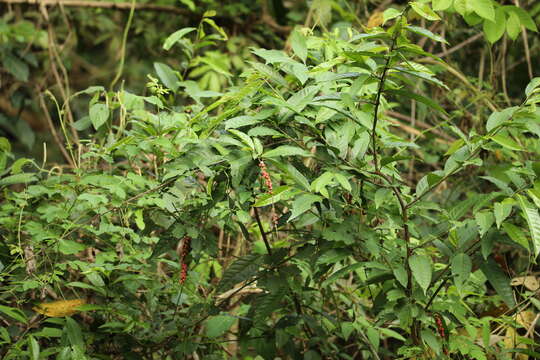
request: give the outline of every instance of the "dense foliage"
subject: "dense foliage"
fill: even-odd
[[[183,0],[177,3],[123,3],[125,27],[117,33],[112,19],[120,10],[43,7],[16,4],[0,21],[0,46],[6,89],[0,118],[5,137],[0,137],[0,274],[0,356],[4,359],[286,359],[531,359],[540,357],[536,327],[540,307],[536,260],[540,250],[540,78],[533,76],[539,62],[535,17],[540,7],[491,1],[445,0],[353,4],[347,1],[315,0],[309,4],[233,1],[226,3]],[[78,49],[98,58],[90,79],[81,79],[79,64],[87,61]],[[482,36],[487,40],[473,59],[466,55],[445,61]],[[27,122],[40,109],[50,134],[39,134],[40,124]],[[161,11],[189,14],[180,28]],[[508,76],[511,60],[524,69],[525,75]],[[28,20],[39,15],[49,22],[39,25]],[[455,32],[447,37],[461,40],[454,48],[443,35]],[[92,29],[97,26],[105,35],[96,39]],[[251,17],[255,10],[263,13],[258,21]],[[52,25],[62,20],[60,33]]]

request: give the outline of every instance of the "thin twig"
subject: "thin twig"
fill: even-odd
[[[118,67],[117,73],[115,77],[112,81],[110,85],[110,89],[114,91],[114,86],[122,75],[125,61],[127,38],[131,25],[133,18],[135,10],[136,0],[131,0],[131,7],[127,22],[124,30],[121,47],[120,56],[120,63]]]
[[[262,224],[257,208],[254,206],[253,208],[256,220],[257,223],[262,236],[263,241],[265,245],[267,251],[269,255],[273,254],[267,237],[263,227]]]
[[[129,11],[131,8],[131,3],[127,2],[90,1],[78,0],[0,0],[0,3],[15,4],[27,4],[43,6],[60,6],[77,7],[98,8],[102,8],[116,10]],[[190,14],[188,10],[172,6],[152,4],[137,4],[135,7],[136,10],[141,10],[173,13],[178,14]]]

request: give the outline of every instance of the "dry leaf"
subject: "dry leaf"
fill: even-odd
[[[379,26],[383,24],[383,13],[378,11],[375,11],[370,17],[368,21],[367,26],[369,28],[371,28]]]
[[[524,343],[519,343],[518,334],[517,334],[515,329],[511,327],[507,327],[504,342],[506,348],[509,349],[516,349],[514,348],[522,349],[526,349],[527,347]],[[528,355],[524,354],[516,354],[515,360],[527,360],[529,359]]]
[[[528,290],[532,291],[536,291],[540,288],[540,284],[538,280],[535,276],[524,276],[522,277],[517,277],[511,280],[511,285],[513,286],[517,286],[521,285],[525,286]]]
[[[63,300],[46,303],[41,303],[34,307],[33,306],[33,310],[41,314],[51,317],[59,317],[70,316],[77,312],[77,307],[86,304],[86,300],[82,299],[74,299],[72,300]]]

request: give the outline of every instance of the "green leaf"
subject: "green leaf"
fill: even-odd
[[[286,167],[284,169],[288,174],[294,180],[296,184],[301,185],[305,190],[310,191],[311,189],[310,184],[308,179],[290,163],[288,163]]]
[[[490,137],[491,139],[500,145],[511,150],[518,151],[523,151],[522,147],[511,138],[508,136],[499,133],[499,134],[491,136]]]
[[[494,112],[490,115],[486,124],[486,130],[489,132],[501,125],[510,120],[518,108],[519,107],[511,107],[505,109],[501,111],[496,111]]]
[[[509,15],[506,25],[506,30],[509,36],[512,40],[515,40],[518,36],[521,30],[521,24],[518,15],[514,12],[510,12]]]
[[[522,230],[522,229],[512,224],[506,222],[501,225],[508,236],[509,236],[511,240],[525,248],[525,249],[530,250],[529,242],[525,234]]]
[[[511,5],[505,5],[507,6],[502,6],[502,8],[507,14],[514,13],[518,16],[520,24],[524,26],[526,28],[532,31],[537,32],[537,28],[536,24],[534,20],[531,16],[532,12],[530,14],[525,10],[519,7],[518,7]]]
[[[524,196],[516,195],[518,201],[522,210],[524,216],[528,224],[530,233],[531,235],[534,252],[535,258],[540,252],[540,216],[537,208],[527,201]]]
[[[27,323],[27,320],[25,314],[21,310],[2,305],[0,305],[0,312],[22,323]]]
[[[383,13],[383,24],[390,20],[394,19],[402,15],[402,12],[394,8],[387,8]]]
[[[290,197],[293,193],[293,187],[288,185],[284,185],[274,189],[273,193],[267,193],[263,195],[255,202],[254,207],[261,207],[273,204],[279,201],[284,200]]]
[[[442,11],[448,9],[452,4],[453,0],[432,0],[432,4],[433,10],[438,11]]]
[[[316,202],[321,201],[323,198],[320,196],[312,194],[304,194],[294,199],[292,206],[291,215],[288,220],[289,222],[311,209],[312,205]]]
[[[434,351],[437,356],[441,353],[442,349],[442,347],[438,339],[439,338],[435,336],[432,331],[426,330],[422,330],[421,332],[422,338],[429,347]]]
[[[469,1],[469,3],[472,8],[474,12],[483,18],[488,20],[490,21],[494,21],[495,19],[495,11],[492,0],[471,0],[473,1]]]
[[[462,285],[469,277],[472,270],[472,262],[470,258],[467,254],[463,253],[458,253],[460,254],[455,255],[452,260],[451,267],[452,273],[455,278],[454,280],[458,289],[460,289]]]
[[[191,32],[197,29],[193,27],[188,27],[179,30],[170,35],[165,41],[163,45],[163,49],[167,50],[167,51],[175,44],[186,35]]]
[[[480,268],[492,286],[509,308],[514,308],[515,303],[512,290],[510,284],[510,280],[507,276],[491,256],[487,262],[483,263]]]
[[[241,282],[249,279],[256,274],[262,261],[262,256],[258,254],[249,254],[237,260],[230,265],[225,271],[217,288],[218,293],[222,292],[231,288],[235,285]]]
[[[263,153],[262,157],[267,158],[286,156],[297,156],[310,157],[312,156],[309,151],[308,151],[296,146],[287,145],[283,145],[278,147],[267,152]]]
[[[173,70],[172,68],[165,64],[158,62],[154,62],[154,68],[156,73],[163,84],[174,92],[176,92],[180,86],[179,81],[178,73]]]
[[[85,250],[86,248],[84,245],[72,240],[64,239],[60,239],[58,245],[58,250],[62,253],[68,255],[75,254]]]
[[[66,317],[66,325],[65,330],[67,334],[68,339],[71,345],[75,347],[79,347],[82,350],[84,350],[84,345],[85,343],[83,338],[81,329],[77,322],[70,317]]]
[[[512,204],[508,202],[498,202],[494,204],[494,210],[493,210],[497,227],[498,229],[501,225],[506,218],[510,215],[512,208]]]
[[[529,82],[525,90],[525,93],[527,97],[528,99],[534,91],[538,88],[540,88],[540,77],[535,77]]]
[[[410,2],[409,4],[416,13],[425,19],[433,21],[440,20],[440,17],[430,8],[428,4],[426,4],[414,1],[415,2]]]
[[[254,314],[253,321],[255,326],[259,326],[265,323],[267,318],[279,308],[279,304],[283,299],[285,291],[285,287],[280,287],[275,291],[268,294],[261,295],[254,301],[253,305]]]
[[[0,180],[0,186],[4,186],[16,184],[29,183],[34,182],[38,180],[36,176],[32,173],[19,173],[21,174],[17,174],[5,177],[1,179]]]
[[[405,28],[412,32],[416,33],[417,34],[428,38],[435,41],[440,42],[447,44],[449,43],[441,36],[435,34],[429,30],[421,27],[413,26],[406,26]]]
[[[293,51],[297,57],[298,56],[305,64],[305,62],[307,58],[307,44],[306,37],[298,30],[296,30],[292,32],[291,37],[291,44]]]
[[[484,212],[476,212],[474,216],[477,224],[479,228],[479,233],[481,237],[486,234],[489,229],[490,229],[494,222],[494,217],[492,213],[487,211],[482,211]]]
[[[233,325],[238,319],[236,317],[229,315],[216,315],[218,316],[213,316],[208,319],[205,323],[205,332],[208,337],[212,339],[224,335]]]
[[[4,69],[15,77],[17,80],[25,82],[28,81],[29,72],[29,68],[27,64],[17,57],[12,55],[8,52],[3,58],[2,64]]]
[[[409,265],[412,272],[413,277],[423,290],[425,294],[431,283],[432,276],[432,272],[431,261],[429,257],[415,254],[409,258]]]
[[[90,108],[89,113],[90,120],[95,129],[97,130],[108,120],[109,116],[109,110],[106,104],[100,103],[95,103],[97,104],[93,104]]]
[[[483,22],[483,30],[485,34],[487,40],[492,44],[499,40],[503,35],[506,28],[506,17],[505,12],[500,8],[495,9],[495,17],[493,21],[487,20]]]
[[[254,144],[252,139],[246,134],[238,130],[234,129],[229,129],[228,131],[233,134],[237,137],[246,145],[252,150],[254,149]]]
[[[30,336],[28,339],[29,344],[30,356],[32,360],[39,360],[40,354],[40,349],[39,344],[33,336]]]
[[[284,51],[278,50],[256,49],[251,51],[256,55],[262,58],[266,61],[266,64],[286,63],[290,64],[294,64],[296,62],[290,58]]]

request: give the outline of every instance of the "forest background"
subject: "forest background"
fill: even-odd
[[[540,359],[538,324],[540,309],[537,257],[540,251],[540,78],[540,39],[537,26],[540,19],[540,3],[533,0],[436,0],[414,1],[162,0],[156,1],[0,0],[0,358],[12,359]]]

